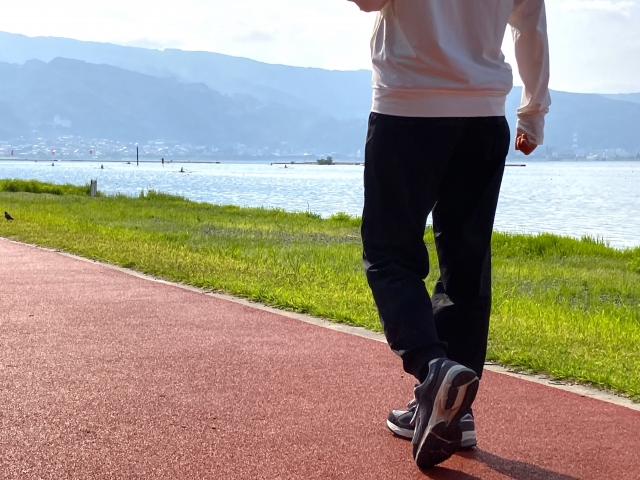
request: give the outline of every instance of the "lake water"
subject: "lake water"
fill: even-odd
[[[310,211],[326,216],[341,211],[360,216],[363,202],[362,166],[282,165],[272,165],[268,162],[223,162],[219,164],[177,163],[158,164],[142,163],[138,166],[121,162],[104,162],[104,169],[100,169],[100,163],[69,162],[21,161],[0,161],[0,178],[32,179],[62,183],[85,184],[91,179],[98,179],[98,189],[104,192],[136,195],[142,190],[150,189],[182,195],[190,199],[218,204],[233,204],[243,206],[279,207],[289,211]],[[640,162],[566,162],[528,162],[525,167],[507,167],[496,220],[496,230],[527,233],[548,232],[577,237],[588,235],[606,240],[614,247],[640,247]],[[186,173],[180,173],[181,166]]]

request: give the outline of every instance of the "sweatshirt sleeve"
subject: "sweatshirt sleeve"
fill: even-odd
[[[546,16],[544,0],[515,0],[513,10],[509,20],[515,45],[516,60],[524,86],[521,102],[521,106],[517,111],[518,120],[517,129],[527,134],[531,142],[537,145],[542,145],[544,138],[544,117],[548,113],[551,100],[548,87],[550,71]]]
[[[370,12],[379,11],[387,4],[389,0],[347,0],[356,4],[362,11],[366,12]]]

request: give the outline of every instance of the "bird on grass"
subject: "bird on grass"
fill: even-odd
[[[14,220],[14,218],[6,211],[5,210],[4,215],[5,219],[8,221]]]

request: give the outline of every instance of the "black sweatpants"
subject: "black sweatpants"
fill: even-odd
[[[363,257],[366,273],[389,346],[402,358],[405,371],[423,382],[431,359],[445,356],[482,374],[486,353],[491,305],[491,256],[490,247],[494,218],[510,140],[509,125],[504,117],[436,118],[410,118],[371,113],[365,153],[365,196],[362,227]],[[424,281],[429,272],[428,252],[423,241],[428,213],[432,213],[440,276],[432,296],[428,294]]]

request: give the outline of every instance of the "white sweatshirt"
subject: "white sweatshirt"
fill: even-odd
[[[527,134],[531,143],[541,145],[544,137],[544,117],[551,103],[548,87],[549,75],[549,59],[544,0],[389,0],[378,15],[371,43],[373,67],[373,104],[372,111],[390,115],[414,117],[469,117],[505,115],[506,97],[513,85],[512,71],[501,50],[502,43],[507,25],[511,25],[519,70],[524,86],[521,107],[518,111],[518,130]]]

